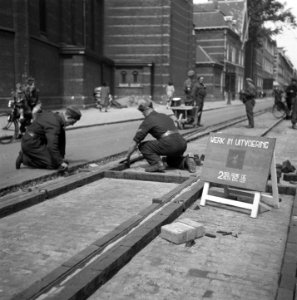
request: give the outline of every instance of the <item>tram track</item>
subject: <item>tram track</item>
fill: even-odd
[[[80,172],[78,168],[86,168],[90,163],[79,166],[70,171],[70,175],[60,180],[53,179],[61,178],[61,174],[56,174],[57,178],[52,178],[52,183],[46,180],[37,187],[19,195],[8,194],[2,197],[0,213],[3,217],[25,208],[52,198],[92,182],[105,178],[110,178],[128,180],[141,180],[165,183],[174,183],[178,185],[161,197],[152,198],[152,204],[140,211],[117,226],[111,231],[97,240],[44,277],[37,281],[21,292],[16,294],[12,299],[36,299],[40,297],[54,299],[84,299],[111,277],[139,251],[158,235],[161,226],[172,221],[191,205],[200,196],[203,186],[198,177],[167,174],[151,174],[132,172],[122,172],[126,170],[124,164],[119,164],[119,160],[124,157],[124,153],[93,162],[103,164],[91,172]],[[190,130],[183,134],[189,143],[207,136],[211,132],[222,130],[246,120],[246,118],[242,117],[197,131]],[[260,136],[264,136],[283,120],[276,120],[267,127],[262,129]],[[141,155],[133,158],[133,162],[138,162],[142,160]],[[266,112],[256,113],[256,117]],[[8,204],[5,209],[4,201]]]
[[[111,162],[117,162],[122,159],[123,159],[126,154],[126,150],[118,153],[98,159],[92,160],[85,163],[77,164],[74,166],[70,166],[67,172],[54,171],[49,174],[44,175],[37,178],[25,180],[20,183],[9,185],[0,189],[0,198],[8,194],[13,193],[19,191],[30,191],[36,186],[45,182],[61,177],[66,177],[74,175],[78,173],[86,172],[89,166],[93,164],[97,165],[100,167],[105,165]],[[203,128],[195,129],[187,129],[180,132],[185,138],[189,142],[193,141],[209,134],[210,132],[224,129],[225,128],[244,121],[246,120],[246,116],[240,116],[227,121]],[[255,113],[255,117],[269,111],[269,109],[265,109]],[[137,158],[141,160],[141,157]]]
[[[70,167],[67,172],[62,172],[56,171],[50,174],[45,175],[33,180],[31,179],[0,189],[0,218],[19,210],[43,201],[57,195],[63,191],[67,192],[72,189],[93,181],[102,178],[102,173],[109,169],[120,171],[125,169],[125,166],[119,162],[126,156],[126,151],[122,152],[85,163]],[[228,121],[219,123],[202,129],[188,129],[181,133],[188,142],[191,142],[207,136],[211,132],[215,132],[242,122],[246,120],[246,117],[241,116]],[[270,110],[266,109],[255,113],[255,118]],[[141,160],[143,156],[139,155],[133,158],[132,163]],[[271,127],[267,129],[267,132],[277,125],[281,120],[277,120]],[[64,179],[62,183],[56,183],[57,179]],[[98,167],[90,169],[90,165],[95,165]]]

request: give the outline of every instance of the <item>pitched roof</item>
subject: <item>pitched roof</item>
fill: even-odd
[[[242,1],[222,1],[218,2],[218,6],[221,11],[227,16],[231,16],[236,22],[236,27],[239,32],[242,33],[244,22],[244,14],[246,10],[245,9],[245,2],[241,0]]]
[[[193,20],[196,28],[210,28],[223,27],[227,27],[226,21],[224,20],[224,16],[222,12],[218,11],[206,11],[204,12],[195,12],[194,15]]]
[[[197,28],[216,27],[218,23],[217,16],[213,19],[212,17],[206,21],[205,26],[201,26],[205,20],[206,16],[213,16],[219,11],[224,19],[224,25],[220,26],[227,26],[239,34],[242,38],[246,33],[247,19],[246,21],[247,14],[246,0],[230,0],[226,1],[222,0],[215,3],[211,2],[196,4],[194,6],[194,23]],[[208,15],[212,12],[214,15]],[[201,19],[201,21],[198,20]]]

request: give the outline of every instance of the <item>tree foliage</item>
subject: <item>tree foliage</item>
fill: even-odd
[[[247,0],[248,10],[248,14],[250,19],[249,28],[249,38],[260,45],[263,36],[270,36],[276,35],[282,32],[284,24],[293,27],[297,26],[296,18],[291,12],[291,10],[286,8],[285,5],[276,0]],[[267,21],[273,22],[274,26],[273,28],[264,26]]]

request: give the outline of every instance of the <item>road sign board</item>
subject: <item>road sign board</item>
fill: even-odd
[[[201,180],[250,190],[265,192],[268,177],[271,166],[271,162],[274,151],[276,139],[274,138],[269,138],[252,136],[234,135],[219,133],[211,133],[209,139],[206,151],[206,155],[201,174]]]

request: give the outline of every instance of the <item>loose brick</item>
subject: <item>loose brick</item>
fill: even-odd
[[[195,228],[196,230],[196,238],[198,238],[204,236],[205,232],[205,228],[204,228],[203,224],[200,223],[192,220],[188,218],[184,218],[177,221],[180,223],[182,223]]]
[[[170,224],[163,226],[162,226],[161,230],[160,237],[169,241],[176,244],[181,244],[195,239],[198,234],[198,230],[195,228],[191,226],[179,222],[175,222],[175,223]]]

